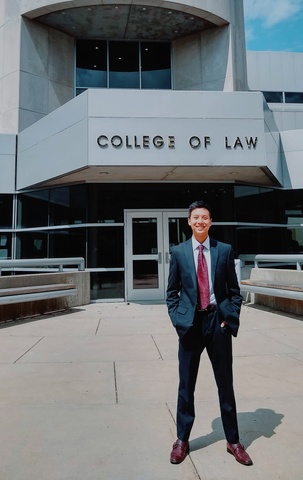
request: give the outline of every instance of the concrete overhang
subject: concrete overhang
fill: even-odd
[[[125,0],[111,0],[103,1],[97,0],[47,1],[28,0],[22,14],[27,17],[38,21],[77,38],[106,39],[150,39],[172,40],[217,26],[228,25],[230,12],[228,2],[225,6],[221,0],[202,0],[198,2],[189,0],[145,0],[141,1]]]
[[[279,132],[271,131],[264,117],[263,95],[253,92],[199,92],[139,90],[123,90],[100,89],[86,91],[19,134],[18,141],[17,190],[78,183],[141,182],[233,182],[273,186],[282,186],[282,172],[279,145]]]

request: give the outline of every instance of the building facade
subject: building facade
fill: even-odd
[[[165,296],[170,246],[188,239],[187,208],[192,201],[203,198],[211,205],[213,214],[212,235],[233,244],[237,256],[260,253],[288,253],[303,250],[303,54],[279,52],[246,52],[242,0],[183,0],[179,2],[151,0],[72,0],[0,0],[0,258],[33,258],[83,256],[91,276],[91,300],[163,300]]]

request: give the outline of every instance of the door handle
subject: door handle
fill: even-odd
[[[159,252],[158,255],[158,263],[161,264],[162,264],[162,252]]]
[[[165,261],[167,265],[170,261],[170,256],[169,252],[166,252],[165,255]]]

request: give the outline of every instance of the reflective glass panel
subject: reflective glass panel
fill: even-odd
[[[1,194],[0,197],[0,227],[5,228],[12,228],[12,215],[13,201],[13,197],[14,196],[10,195]]]
[[[301,253],[303,252],[303,233],[301,228],[288,228],[286,231],[286,249],[287,253],[292,253],[296,254]]]
[[[286,253],[285,240],[285,230],[281,228],[259,227],[244,227],[237,227],[237,236],[238,254],[254,254],[258,253],[279,254]]]
[[[171,70],[170,47],[170,43],[164,43],[142,42],[141,45],[141,89],[171,89]]]
[[[134,260],[133,263],[133,289],[151,289],[159,287],[158,268],[158,260]]]
[[[88,229],[88,268],[111,268],[124,267],[124,228],[120,226],[121,227],[105,227],[97,228],[93,227]]]
[[[124,298],[124,272],[93,272],[90,274],[91,286],[91,299],[93,300],[113,298]]]
[[[158,254],[157,233],[157,218],[135,218],[132,220],[133,238],[133,255],[146,254]]]
[[[191,237],[192,233],[190,226],[189,227],[187,218],[169,218],[169,244],[170,250],[172,246],[182,243]]]
[[[31,259],[34,258],[43,258],[47,257],[47,244],[48,234],[41,232],[30,232],[26,233],[22,233],[18,234],[17,239],[17,258]]]
[[[297,92],[285,92],[285,103],[303,103],[303,93]]]
[[[109,88],[140,88],[139,73],[139,42],[120,42],[110,42],[109,47]]]
[[[121,184],[112,184],[108,185],[100,184],[92,184],[88,186],[88,222],[93,223],[106,223],[123,222],[124,220],[123,214],[124,202],[124,186]]]
[[[0,259],[6,259],[11,258],[11,249],[12,235],[7,233],[0,233]]]
[[[78,186],[66,187],[52,189],[50,192],[50,225],[57,225],[80,224],[86,222],[86,188],[83,184]]]
[[[76,53],[76,81],[77,87],[84,87],[88,88],[97,87],[95,88],[107,87],[107,41],[86,40],[82,40],[77,42]]]
[[[55,230],[49,233],[49,248],[50,252],[49,255],[51,257],[82,257],[86,258],[86,229],[82,228],[77,229],[59,230]]]
[[[266,102],[271,103],[282,103],[283,101],[283,99],[282,92],[263,92]]]
[[[27,227],[46,226],[48,225],[48,210],[49,190],[43,190],[19,195],[18,197],[17,218],[17,226],[25,228]]]
[[[281,217],[281,212],[279,209],[278,194],[277,190],[273,190],[269,188],[265,188],[252,186],[243,186],[239,185],[235,187],[235,194],[234,205],[236,213],[236,220],[243,222],[281,223],[285,220]]]

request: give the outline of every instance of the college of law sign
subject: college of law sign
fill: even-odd
[[[174,149],[178,146],[174,135],[169,135],[165,137],[160,135],[151,136],[147,135],[138,136],[136,135],[127,135],[123,136],[119,135],[108,136],[103,134],[97,137],[97,144],[102,149],[106,149],[110,148],[117,149],[151,149],[149,148],[161,149],[165,148]],[[225,149],[256,149],[258,141],[258,136],[249,136],[230,138],[226,136],[222,138],[222,142]],[[193,135],[188,140],[189,147],[195,150],[203,148],[204,149],[212,148],[212,140],[210,136],[203,136],[201,137]]]

